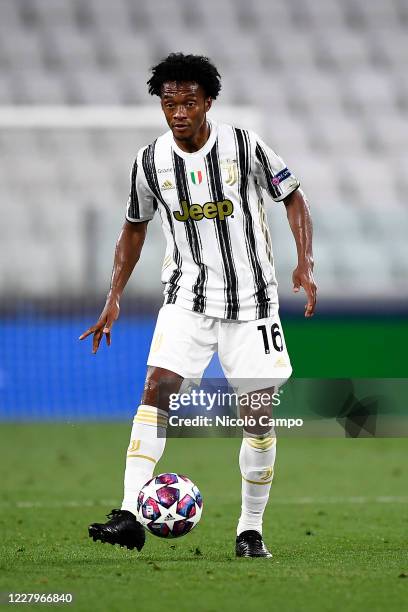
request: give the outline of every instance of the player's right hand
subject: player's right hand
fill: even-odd
[[[93,333],[93,344],[92,353],[95,354],[99,347],[103,335],[105,335],[107,345],[110,346],[111,342],[111,329],[114,323],[119,317],[120,308],[118,299],[108,299],[102,312],[96,324],[85,331],[79,338],[79,340],[83,340]]]

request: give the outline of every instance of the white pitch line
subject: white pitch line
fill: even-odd
[[[408,496],[378,496],[374,497],[362,496],[351,496],[349,497],[327,497],[317,498],[309,497],[272,499],[271,503],[274,503],[290,505],[333,504],[359,504],[382,503],[393,504],[391,503],[408,504]]]
[[[375,497],[361,496],[351,496],[349,497],[305,497],[281,498],[271,499],[271,504],[290,505],[308,505],[341,504],[408,504],[408,496],[379,496]],[[61,501],[46,501],[48,502],[35,501],[0,502],[0,508],[15,508],[22,509],[45,508],[76,508],[101,506],[114,507],[118,507],[118,500],[107,499],[103,500],[87,500],[77,501],[73,500]]]
[[[118,500],[108,500],[89,500],[77,501],[73,500],[59,501],[49,501],[45,502],[37,501],[28,501],[6,502],[0,502],[0,508],[4,507],[11,508],[27,509],[36,508],[73,508],[103,506],[118,507]]]

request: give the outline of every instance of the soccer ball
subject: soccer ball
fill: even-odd
[[[165,538],[176,538],[185,535],[195,527],[201,518],[203,502],[199,489],[190,479],[183,475],[174,473],[164,473],[154,477],[146,483],[139,493],[137,505],[137,520],[154,535]]]

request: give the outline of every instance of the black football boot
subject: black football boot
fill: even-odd
[[[264,543],[261,534],[254,530],[248,530],[241,533],[236,539],[236,557],[260,557],[271,558],[272,554],[269,552]]]
[[[139,551],[143,548],[145,541],[145,532],[144,528],[136,519],[132,512],[125,510],[114,509],[106,516],[110,519],[104,524],[98,523],[91,524],[88,528],[89,536],[95,541],[99,540],[103,543],[107,542],[113,545],[118,544],[131,550],[135,548]]]

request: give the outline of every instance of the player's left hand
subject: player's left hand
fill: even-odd
[[[294,271],[292,276],[294,293],[298,293],[300,291],[300,287],[303,287],[307,297],[307,303],[305,306],[305,317],[309,318],[313,316],[315,310],[317,298],[317,287],[314,278],[312,265],[303,265],[299,264]]]

